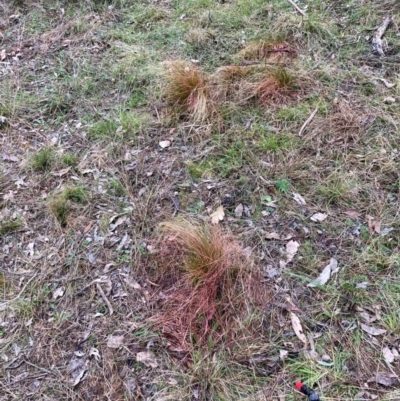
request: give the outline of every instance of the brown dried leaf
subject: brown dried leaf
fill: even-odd
[[[381,221],[376,220],[375,218],[369,215],[367,215],[366,218],[368,223],[368,227],[371,235],[372,234],[375,233],[374,232],[379,234],[381,230]]]
[[[93,221],[90,221],[88,225],[83,229],[83,233],[86,234],[91,228],[93,224]]]
[[[307,344],[307,340],[302,328],[300,320],[297,315],[292,312],[290,312],[291,320],[293,329],[297,337],[305,344]]]
[[[137,290],[141,290],[142,288],[140,284],[135,280],[131,277],[128,275],[122,274],[120,274],[125,276],[124,281],[127,285],[133,289]]]
[[[345,210],[344,214],[348,215],[348,216],[356,219],[360,217],[362,214],[358,212],[350,210],[346,211]]]
[[[287,260],[285,261],[289,262],[291,261],[297,252],[299,247],[299,243],[296,241],[290,240],[286,245],[286,250]]]
[[[377,375],[367,380],[368,383],[375,382],[384,386],[389,387],[398,386],[399,384],[399,380],[395,374],[389,373],[385,374],[379,373]]]

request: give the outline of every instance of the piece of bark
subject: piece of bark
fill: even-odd
[[[378,28],[373,38],[372,43],[373,50],[377,52],[381,57],[385,56],[383,49],[383,47],[382,38],[385,32],[388,27],[392,22],[392,18],[388,16],[386,17],[385,17],[382,23]]]

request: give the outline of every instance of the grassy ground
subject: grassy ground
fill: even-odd
[[[88,1],[13,0],[0,2],[0,139],[1,143],[0,178],[0,356],[0,400],[304,400],[292,387],[298,379],[315,388],[324,400],[399,400],[400,346],[399,160],[400,8],[395,0],[297,1],[304,17],[286,0],[232,0]],[[179,215],[193,221],[206,221],[221,204],[226,215],[220,225],[247,252],[248,267],[258,280],[250,286],[262,295],[256,305],[248,303],[229,320],[231,327],[222,333],[216,323],[205,342],[188,333],[183,344],[159,324],[166,300],[177,287],[158,256],[159,224]],[[171,67],[184,64],[181,75],[190,70],[198,86],[190,103],[174,85]],[[388,14],[394,19],[385,34],[384,58],[373,52],[371,40],[377,28]],[[340,270],[322,287],[308,287],[334,257]],[[300,244],[294,258],[284,266],[289,239]],[[294,331],[293,314],[298,317],[307,339],[303,343]],[[317,212],[328,215],[322,222],[310,218]],[[228,298],[233,307],[244,297]]]

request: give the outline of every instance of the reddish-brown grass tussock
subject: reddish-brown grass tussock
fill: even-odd
[[[176,107],[189,114],[195,120],[204,122],[213,110],[209,88],[208,79],[205,73],[195,66],[189,65],[182,61],[175,61],[167,63],[166,79],[167,81],[164,93],[167,101],[171,106]]]
[[[235,317],[239,316],[245,312],[247,302],[257,301],[250,293],[253,287],[249,285],[253,277],[251,261],[242,248],[229,233],[223,232],[221,228],[204,224],[198,224],[183,220],[177,220],[162,224],[157,256],[160,267],[158,281],[162,286],[163,301],[160,314],[154,318],[156,326],[168,337],[172,339],[185,349],[194,342],[202,345],[207,338],[212,338],[215,343],[226,337],[230,331],[235,330]],[[163,277],[171,277],[171,273],[173,278],[167,285]]]
[[[262,40],[260,41],[251,43],[244,48],[240,53],[240,56],[245,60],[264,60],[270,63],[280,63],[289,61],[297,56],[297,53],[294,48],[290,46],[287,42],[275,41],[270,41]]]
[[[295,79],[285,68],[277,68],[268,72],[267,77],[256,83],[256,95],[263,104],[272,104],[270,103],[280,104],[285,103],[294,98],[297,92],[295,85]]]

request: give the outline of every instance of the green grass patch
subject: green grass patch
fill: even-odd
[[[88,202],[89,198],[89,192],[84,187],[80,186],[70,187],[65,188],[62,192],[54,196],[49,200],[48,205],[49,209],[56,219],[56,220],[60,225],[62,227],[66,226],[68,217],[73,208],[73,203],[78,204],[84,204]]]
[[[294,142],[292,136],[286,134],[267,133],[269,134],[264,135],[261,139],[257,141],[256,145],[260,150],[273,152],[284,151],[288,150],[293,146]]]
[[[70,152],[68,152],[61,157],[61,160],[63,164],[69,167],[76,168],[79,163],[80,160],[78,156]]]
[[[34,171],[41,172],[46,172],[50,171],[53,167],[55,163],[56,158],[54,149],[50,147],[47,147],[42,149],[35,154],[31,157],[31,166]]]
[[[6,219],[0,222],[0,237],[3,237],[18,230],[22,227],[22,223],[21,220],[17,219],[14,220]]]
[[[126,191],[120,180],[116,179],[112,179],[108,182],[107,187],[107,191],[110,195],[118,197],[121,197],[125,195],[126,193]]]
[[[90,129],[89,133],[88,134],[88,138],[95,141],[98,140],[104,140],[115,136],[119,125],[117,121],[109,120],[104,120],[93,124],[93,125]]]

